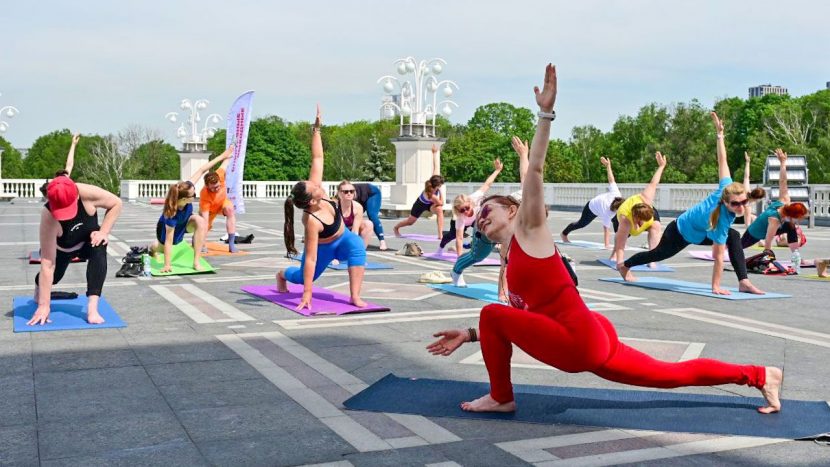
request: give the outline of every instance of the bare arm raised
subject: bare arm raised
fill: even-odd
[[[615,180],[611,164],[611,159],[603,156],[600,159],[601,164],[606,168],[607,174],[607,178],[609,185],[615,185]],[[659,184],[659,179],[658,182]]]
[[[500,173],[503,169],[503,163],[498,158],[493,161],[494,170],[491,174],[485,181],[479,189],[482,193],[486,193],[490,188],[492,184],[496,179]]]
[[[656,189],[660,182],[662,174],[667,164],[666,157],[661,154],[658,150],[655,154],[655,158],[658,166],[651,180],[641,194],[644,202],[650,205],[653,205],[656,194]],[[609,165],[609,171],[610,169],[610,163]]]
[[[312,127],[311,156],[311,165],[309,177],[310,181],[317,184],[321,184],[323,175],[324,163],[324,154],[321,133],[321,113],[319,104],[318,103],[316,114],[315,121]]]
[[[75,133],[72,138],[70,148],[68,152],[64,170],[68,173],[66,174],[70,176],[74,167],[74,157],[76,148],[80,138],[80,133]]]
[[[724,139],[724,125],[722,121],[715,112],[711,112],[712,119],[716,130],[717,144],[718,175],[719,180],[728,177],[732,177],[728,166],[726,149]]]
[[[777,148],[775,152],[780,164],[779,187],[779,193],[778,200],[786,205],[791,201],[788,189],[787,171],[786,167],[787,155],[781,148]]]
[[[520,184],[522,183],[528,170],[529,162],[528,160],[529,146],[527,141],[523,141],[516,136],[512,136],[512,146],[515,152],[517,153],[519,161],[519,174]]]
[[[207,162],[201,166],[197,170],[191,177],[189,181],[195,185],[202,177],[206,173],[215,165],[221,162],[225,167],[225,162],[231,157],[234,151],[234,145],[230,145],[221,155],[214,159]]]

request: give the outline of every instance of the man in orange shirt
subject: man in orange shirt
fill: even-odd
[[[212,229],[212,224],[216,216],[221,212],[226,218],[226,223],[228,238],[229,251],[236,254],[237,250],[235,243],[236,236],[235,223],[235,213],[233,204],[227,197],[227,191],[225,182],[226,168],[233,152],[231,145],[230,151],[227,151],[214,161],[223,160],[217,171],[207,172],[204,176],[204,186],[200,193],[199,208],[200,214],[208,223],[208,231]]]

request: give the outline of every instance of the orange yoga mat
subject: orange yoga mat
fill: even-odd
[[[208,252],[202,256],[234,256],[245,255],[249,254],[248,252],[238,249],[237,253],[233,253],[229,252],[227,244],[222,243],[210,242],[206,242]]]

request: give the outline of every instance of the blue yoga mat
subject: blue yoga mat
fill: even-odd
[[[636,266],[631,269],[633,271],[656,272],[674,272],[674,269],[667,266],[661,263],[657,263],[655,268],[651,268],[647,265],[640,265]],[[616,262],[609,259],[605,258],[596,260],[604,265],[616,270]]]
[[[782,412],[766,415],[756,412],[756,407],[764,405],[763,398],[690,394],[662,391],[624,390],[515,385],[514,391],[518,409],[515,413],[473,413],[460,410],[459,402],[472,400],[490,392],[488,383],[426,379],[402,378],[390,374],[343,403],[347,409],[394,413],[415,414],[430,417],[444,417],[504,420],[545,424],[560,424],[675,432],[707,433],[791,439],[812,439],[830,431],[830,408],[825,401],[783,400]]]
[[[431,284],[430,287],[436,289],[449,293],[465,297],[490,303],[500,303],[498,299],[498,286],[494,283],[477,283],[470,284],[466,287],[457,287],[451,284]]]
[[[386,264],[380,263],[367,262],[364,268],[368,270],[389,269],[393,269],[393,266]],[[338,264],[330,264],[327,266],[329,269],[340,270],[348,270],[348,263],[342,262]]]
[[[738,292],[738,288],[727,287],[723,287],[732,293],[729,295],[716,295],[711,292],[711,284],[696,283],[678,280],[653,277],[637,277],[636,282],[625,282],[621,277],[615,278],[599,278],[600,281],[620,283],[625,285],[652,289],[663,290],[729,300],[746,300],[765,299],[788,298],[792,295],[769,292],[767,291],[764,295],[760,295]]]
[[[52,300],[50,314],[51,323],[30,326],[26,324],[33,316],[37,306],[32,298],[28,296],[18,296],[13,299],[14,315],[14,332],[33,332],[67,330],[114,328],[126,327],[126,324],[102,296],[99,301],[99,312],[106,322],[94,325],[86,322],[86,313],[88,300],[86,296],[82,296],[69,300]]]

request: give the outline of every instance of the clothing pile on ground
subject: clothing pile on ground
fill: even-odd
[[[116,274],[116,277],[138,277],[144,274],[143,256],[149,253],[149,249],[145,246],[141,247],[133,246],[129,252],[122,258],[122,266]]]

